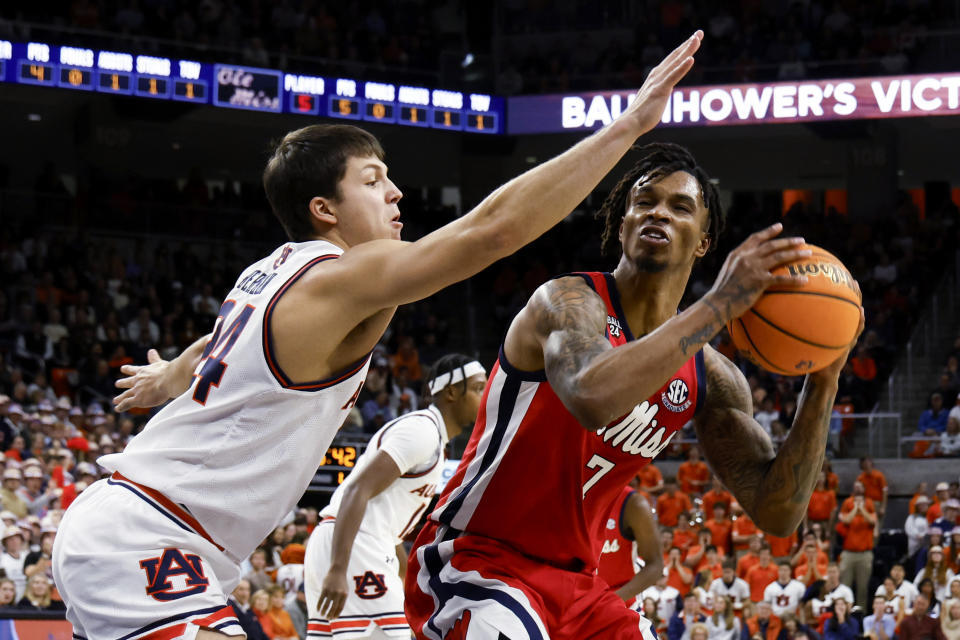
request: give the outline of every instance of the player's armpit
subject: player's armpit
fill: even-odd
[[[779,451],[775,452],[771,439],[754,419],[750,389],[742,373],[726,358],[711,348],[704,348],[707,391],[704,407],[694,422],[698,439],[711,467],[761,529],[778,536],[786,536],[796,529],[805,512],[824,455],[832,395],[828,403],[819,402],[821,396],[829,395],[829,389],[815,389],[817,384],[808,379],[803,393],[814,396],[807,415],[799,414]]]
[[[566,277],[549,281],[537,290],[525,309],[542,350],[545,373],[554,391],[571,413],[587,428],[596,429],[603,426],[604,420],[596,417],[587,386],[580,384],[580,376],[594,358],[613,348],[605,336],[607,310],[604,301],[579,277]]]

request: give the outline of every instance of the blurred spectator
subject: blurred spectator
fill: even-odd
[[[19,495],[19,490],[21,486],[22,476],[21,471],[16,468],[7,468],[3,474],[3,487],[0,491],[0,501],[3,509],[11,512],[18,518],[25,518],[29,512],[26,504]]]
[[[673,587],[667,584],[667,577],[665,574],[653,585],[644,590],[641,595],[644,601],[649,600],[653,600],[656,607],[657,615],[661,622],[658,633],[666,631],[667,625],[672,618],[676,609],[677,603],[681,595],[679,591]]]
[[[869,352],[866,346],[861,344],[857,348],[855,354],[851,359],[854,374],[860,379],[867,382],[871,382],[876,378],[877,372],[877,367],[876,362]]]
[[[3,552],[0,556],[0,569],[4,570],[5,576],[13,581],[16,587],[16,602],[22,597],[26,586],[26,577],[24,571],[24,564],[27,554],[24,548],[25,537],[22,531],[16,526],[8,525],[4,530],[2,541]]]
[[[744,578],[750,587],[751,599],[754,603],[758,603],[764,600],[764,595],[766,587],[776,580],[779,574],[779,569],[772,561],[769,544],[763,543],[759,552],[757,562],[749,568]]]
[[[859,634],[860,630],[858,620],[850,615],[850,611],[851,603],[842,598],[834,600],[833,609],[833,617],[827,620],[824,624],[824,640],[855,640]]]
[[[675,612],[670,620],[667,633],[669,640],[690,640],[691,636],[690,631],[691,626],[697,623],[702,623],[706,622],[706,618],[700,610],[700,604],[696,594],[688,593],[683,600],[683,607]]]
[[[744,621],[743,629],[741,635],[741,640],[750,640],[758,636],[764,640],[776,640],[780,632],[782,625],[779,617],[773,615],[772,608],[769,602],[761,600],[756,603],[756,615],[748,618]]]
[[[52,585],[50,580],[45,573],[36,573],[30,577],[27,583],[25,592],[18,604],[18,608],[31,610],[52,611],[58,610],[61,611],[66,610],[63,602],[59,600],[52,600]]]
[[[249,582],[251,588],[254,592],[264,590],[270,586],[273,582],[269,574],[266,570],[267,564],[267,551],[263,548],[258,548],[251,554],[250,561],[252,571],[242,578]]]
[[[640,484],[639,488],[653,496],[659,494],[664,488],[663,476],[655,464],[651,462],[643,466],[637,474]]]
[[[927,596],[920,593],[915,600],[912,612],[901,621],[899,628],[899,640],[937,640],[942,639],[939,618],[929,614],[930,602]]]
[[[931,505],[927,513],[927,521],[932,524],[942,516],[942,505],[951,498],[950,491],[950,485],[946,482],[939,482],[935,487],[935,494]]]
[[[836,495],[834,491],[827,488],[826,483],[827,481],[825,472],[821,472],[811,496],[808,506],[806,517],[806,525],[808,526],[813,523],[818,523],[828,528],[832,529],[833,523],[837,508]]]
[[[873,460],[869,457],[862,457],[860,460],[860,466],[861,472],[856,480],[863,485],[865,497],[873,501],[878,513],[878,517],[882,522],[883,514],[885,513],[888,493],[888,488],[885,475],[879,470],[874,468]]]
[[[272,631],[271,640],[299,640],[299,636],[291,618],[285,607],[285,593],[283,587],[278,585],[268,588],[267,593],[269,597],[269,611],[268,615],[271,621],[271,629]]]
[[[913,556],[921,546],[928,532],[929,526],[926,516],[930,503],[930,499],[924,495],[919,495],[915,503],[916,513],[909,514],[904,525],[904,530],[908,540],[908,556]]]
[[[943,515],[940,519],[934,521],[933,526],[941,529],[946,536],[958,523],[958,515],[960,515],[960,501],[954,498],[950,498],[939,504],[942,511]]]
[[[750,601],[750,589],[745,580],[736,576],[735,568],[736,562],[732,557],[722,562],[722,575],[711,583],[709,590],[715,599],[728,598],[731,602],[735,611],[739,613],[742,609],[744,603]]]
[[[714,514],[714,505],[717,503],[723,503],[726,508],[726,513],[730,514],[730,506],[733,499],[732,494],[726,490],[718,477],[713,474],[711,482],[711,489],[702,495],[702,506],[705,517]]]
[[[940,438],[938,451],[941,456],[951,457],[960,455],[960,417],[955,417],[954,413],[960,409],[960,403],[952,409],[948,418],[947,425],[944,433],[940,433]]]
[[[284,607],[295,600],[297,591],[302,587],[304,578],[304,562],[305,548],[303,544],[291,543],[284,548],[281,554],[281,560],[284,564],[277,570],[276,583],[284,590]]]
[[[926,566],[917,574],[914,580],[914,584],[919,588],[920,583],[926,580],[932,581],[933,585],[934,594],[937,600],[942,602],[948,592],[948,584],[955,574],[946,562],[943,547],[939,545],[934,545],[929,550]]]
[[[737,572],[738,576],[745,579],[748,572],[759,562],[761,550],[764,544],[762,534],[759,533],[752,536],[749,541],[747,552],[738,558],[737,567]]]
[[[241,579],[233,590],[233,592],[227,600],[243,630],[247,635],[247,640],[267,640],[267,636],[260,625],[256,615],[250,605],[250,583],[245,579]]]
[[[16,597],[16,587],[14,582],[10,578],[4,577],[0,579],[0,612],[2,612],[6,609],[15,607],[17,602]]]
[[[828,554],[819,548],[816,538],[811,531],[804,534],[803,543],[794,556],[790,563],[794,566],[794,576],[807,587],[811,586],[814,582],[824,579],[829,561]]]
[[[940,618],[941,624],[941,632],[945,640],[960,640],[960,598],[953,597],[944,604]]]
[[[757,536],[760,532],[753,521],[745,513],[735,500],[731,502],[731,512],[734,518],[731,534],[734,551],[738,557],[746,552],[750,546],[750,541]]]
[[[853,603],[854,597],[852,589],[840,580],[840,570],[836,563],[831,562],[828,566],[825,580],[819,586],[815,584],[811,588],[814,592],[810,601],[813,616],[818,617],[831,609],[835,600],[842,599]]]
[[[763,600],[771,604],[774,615],[783,618],[784,614],[796,614],[801,598],[805,595],[806,588],[804,584],[792,577],[792,570],[789,562],[783,561],[777,565],[777,579],[769,584],[764,590]]]
[[[685,493],[678,489],[677,484],[675,479],[671,477],[665,480],[663,493],[657,498],[656,509],[659,524],[663,527],[676,527],[679,514],[683,512],[688,512],[692,510],[692,503],[689,496]]]
[[[712,533],[712,540],[722,554],[725,555],[732,553],[732,533],[733,523],[727,514],[727,507],[723,502],[719,501],[713,504],[712,517],[703,524]]]
[[[420,382],[422,378],[422,372],[418,353],[411,336],[404,336],[400,339],[398,351],[391,358],[391,369],[394,376],[396,377],[400,368],[404,367],[406,371],[405,379],[409,379],[412,384],[416,384]]]
[[[949,412],[943,407],[943,398],[942,394],[938,392],[934,392],[930,398],[930,407],[922,413],[918,422],[917,430],[920,434],[927,435],[932,435],[941,433],[945,431]]]
[[[667,585],[672,587],[682,594],[685,594],[689,592],[693,582],[693,572],[682,565],[683,552],[679,547],[674,546],[669,549],[665,562],[665,573],[667,577]]]
[[[770,396],[765,396],[762,401],[759,410],[754,413],[754,418],[764,429],[768,434],[772,434],[772,423],[780,418],[780,413],[775,407],[774,399]]]
[[[307,632],[308,609],[307,609],[305,593],[303,584],[302,583],[296,592],[293,600],[287,604],[285,608],[291,619],[296,630],[300,640],[305,640]]]
[[[270,613],[270,596],[266,590],[261,589],[254,592],[251,598],[251,608],[264,634],[271,640],[275,640],[276,636],[274,632],[272,620]]]
[[[706,622],[709,640],[740,640],[741,628],[741,620],[736,616],[732,600],[727,596],[720,596],[714,595],[714,605],[712,614],[708,617]],[[712,584],[711,585],[711,593],[713,593]]]
[[[386,391],[380,391],[376,397],[366,401],[361,410],[364,420],[364,428],[369,433],[374,433],[386,423],[396,418],[397,416],[394,410],[390,405],[390,397]]]
[[[864,617],[863,622],[863,635],[873,640],[893,640],[895,633],[896,621],[894,616],[886,612],[886,600],[882,594],[874,597],[871,615]]]
[[[698,495],[705,491],[710,478],[710,471],[708,466],[701,460],[699,448],[693,445],[688,452],[688,460],[680,464],[677,471],[677,480],[682,491],[689,495]]]
[[[853,494],[845,500],[841,508],[837,530],[844,537],[843,550],[840,560],[840,580],[847,585],[856,584],[856,601],[861,608],[865,608],[867,604],[867,590],[873,564],[874,532],[877,521],[876,509],[872,500],[864,496],[864,485],[858,481],[853,485]]]

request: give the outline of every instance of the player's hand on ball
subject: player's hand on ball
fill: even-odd
[[[165,374],[170,362],[162,359],[156,349],[150,349],[147,354],[148,364],[140,366],[132,365],[125,365],[121,367],[121,373],[127,376],[116,381],[115,387],[126,390],[113,399],[117,412],[123,412],[133,408],[148,408],[157,406],[167,401],[170,397]]]
[[[835,361],[818,371],[807,375],[835,381],[838,379],[841,372],[848,360],[850,354],[855,347],[865,326],[865,317],[862,305],[860,308],[860,318],[858,327],[853,339],[848,346]],[[857,289],[859,293],[859,285],[857,284]]]
[[[667,103],[677,83],[683,78],[693,65],[694,61],[693,54],[699,49],[704,33],[698,29],[694,34],[670,53],[655,67],[650,72],[634,100],[623,114],[624,118],[632,118],[639,128],[638,136],[651,130],[660,122]]]
[[[340,616],[343,609],[347,595],[347,581],[345,573],[331,570],[327,574],[323,581],[320,597],[318,603],[318,614],[328,620],[333,620]]]
[[[782,224],[776,223],[751,235],[728,255],[712,289],[703,297],[723,317],[723,321],[727,322],[742,315],[755,304],[766,288],[778,284],[804,284],[807,280],[806,276],[775,275],[771,272],[778,266],[809,256],[811,250],[797,248],[804,244],[803,238],[794,237],[784,238],[775,237],[782,231]]]

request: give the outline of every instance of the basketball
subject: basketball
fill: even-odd
[[[848,270],[834,255],[816,246],[807,244],[803,246],[813,252],[809,257],[778,267],[773,273],[777,275],[807,275],[807,283],[802,285],[776,285],[765,291],[755,305],[742,316],[728,323],[727,328],[735,346],[749,360],[768,371],[784,375],[801,375],[822,369],[840,356],[854,338],[859,323],[861,298],[858,286]]]

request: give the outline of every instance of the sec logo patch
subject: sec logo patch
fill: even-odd
[[[690,407],[691,403],[689,399],[689,389],[686,383],[682,379],[676,378],[669,383],[665,391],[661,392],[661,401],[664,407],[673,412],[679,413]]]

